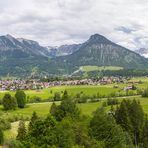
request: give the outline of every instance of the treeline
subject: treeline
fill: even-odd
[[[4,144],[6,146],[18,148],[22,147],[26,148],[26,147],[55,148],[112,148],[116,147],[123,148],[132,148],[136,147],[143,148],[147,148],[148,144],[148,117],[144,113],[142,108],[139,102],[135,100],[129,101],[131,100],[123,100],[120,105],[118,105],[116,109],[112,107],[112,109],[107,113],[105,112],[103,107],[99,108],[94,112],[92,117],[82,115],[74,100],[68,98],[67,94],[61,103],[58,107],[54,102],[50,109],[49,115],[45,118],[41,118],[34,112],[27,128],[25,125],[24,121],[20,121],[18,130],[18,134],[15,140],[9,141]]]
[[[121,76],[126,77],[141,76],[148,76],[148,69],[122,69],[118,70],[108,70],[96,71],[92,71],[87,73],[88,75],[88,77],[92,77],[105,76]]]

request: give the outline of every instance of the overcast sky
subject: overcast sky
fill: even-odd
[[[0,35],[10,34],[16,37],[21,37],[38,41],[42,45],[49,45],[49,46],[65,44],[79,43],[83,42],[88,39],[90,35],[97,33],[101,34],[105,36],[111,40],[130,49],[134,49],[142,47],[148,47],[148,0],[0,0]]]

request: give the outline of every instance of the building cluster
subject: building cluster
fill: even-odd
[[[49,83],[45,82],[41,82],[32,80],[31,81],[25,80],[0,80],[0,91],[4,91],[9,90],[14,91],[19,89],[20,90],[30,90],[41,89],[45,88],[49,86]]]
[[[4,91],[9,90],[14,91],[19,89],[20,90],[36,90],[50,87],[54,86],[71,85],[105,85],[115,83],[122,83],[124,82],[123,78],[109,77],[111,78],[104,77],[106,78],[98,79],[99,80],[94,79],[90,79],[74,80],[58,81],[42,82],[38,80],[0,80],[0,91]]]

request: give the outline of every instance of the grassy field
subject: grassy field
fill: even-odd
[[[107,95],[111,93],[115,92],[119,90],[118,88],[113,88],[113,86],[112,85],[100,86],[95,86],[82,85],[78,86],[62,86],[52,87],[38,91],[34,90],[29,90],[25,91],[26,94],[28,98],[31,98],[37,96],[43,99],[48,99],[53,97],[55,92],[58,92],[62,94],[65,90],[67,90],[69,95],[71,96],[75,96],[78,93],[82,93],[86,95],[93,95],[99,93],[102,95]],[[15,94],[15,92],[11,91],[1,91],[0,94],[0,99],[2,99],[5,93],[10,93],[13,97]]]
[[[44,100],[47,99],[52,99],[56,91],[62,94],[65,91],[63,90],[67,90],[69,95],[72,97],[79,93],[84,94],[89,96],[96,95],[98,93],[103,96],[107,96],[112,93],[116,93],[121,92],[119,93],[125,94],[125,91],[121,90],[122,89],[130,84],[118,84],[119,88],[112,88],[117,84],[101,85],[95,86],[91,85],[87,85],[69,86],[60,86],[52,87],[41,90],[26,90],[25,92],[29,101],[31,99],[34,97],[39,97]],[[10,93],[13,97],[15,94],[15,92],[13,91],[0,91],[0,100],[2,99],[5,93]],[[142,84],[139,84],[135,85],[139,88],[144,88],[148,87],[148,82],[144,82],[144,80]],[[136,78],[132,80],[136,80]],[[146,80],[148,80],[147,78]],[[130,81],[132,81],[131,79]]]
[[[79,68],[81,69],[80,70],[84,72],[96,71],[109,70],[117,70],[124,69],[122,67],[112,66],[100,66],[102,67],[96,66],[83,66]]]

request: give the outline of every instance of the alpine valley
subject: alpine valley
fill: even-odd
[[[94,34],[87,41],[81,44],[67,45],[63,45],[59,47],[45,47],[41,46],[38,42],[21,38],[15,38],[10,35],[0,36],[0,76],[8,75],[15,76],[23,77],[40,74],[41,75],[70,75],[80,70],[80,67],[85,66],[114,66],[121,67],[127,69],[137,68],[140,69],[144,68],[148,68],[148,59],[133,51],[132,51],[114,43],[103,36],[98,34]]]

